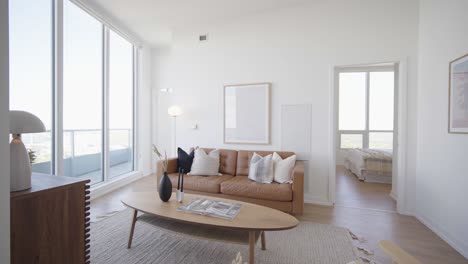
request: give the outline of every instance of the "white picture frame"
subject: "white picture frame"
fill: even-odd
[[[467,54],[450,62],[449,69],[449,113],[448,117],[449,121],[448,128],[448,133],[468,134],[468,54]]]
[[[223,127],[225,144],[242,144],[265,145],[270,144],[270,105],[271,83],[254,83],[250,84],[224,85],[224,122]]]

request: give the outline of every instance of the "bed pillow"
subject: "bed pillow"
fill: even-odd
[[[272,159],[274,164],[274,181],[280,183],[292,183],[292,173],[295,165],[296,159],[296,155],[293,155],[285,159],[283,159],[275,152],[273,155]]]
[[[195,149],[194,158],[191,168],[190,175],[209,176],[220,175],[219,171],[220,161],[220,150],[212,150],[207,154],[202,148]]]
[[[273,180],[273,169],[272,154],[268,155],[264,157],[261,156],[256,153],[255,152],[251,159],[249,166],[249,171],[248,178],[251,180],[262,183],[271,183]]]
[[[178,155],[177,164],[177,169],[183,169],[185,173],[189,173],[191,169],[192,164],[194,159],[195,152],[193,148],[191,149],[190,154],[189,154],[179,147],[177,151]]]

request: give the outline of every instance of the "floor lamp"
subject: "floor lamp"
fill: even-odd
[[[178,116],[182,115],[182,110],[178,105],[174,105],[168,108],[168,112],[169,116],[173,117],[173,127],[172,146],[172,152],[173,156],[176,156],[177,151],[176,138],[177,134],[176,127],[176,120]]]

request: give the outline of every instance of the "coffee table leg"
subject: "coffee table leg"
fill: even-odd
[[[134,211],[131,227],[129,239],[128,244],[128,249],[132,248],[131,247],[134,231],[135,226],[137,219],[137,215],[138,211],[136,210],[134,210]]]
[[[265,235],[265,231],[261,231],[261,246],[262,250],[266,250],[266,244]]]
[[[249,264],[254,264],[255,250],[256,239],[255,238],[255,231],[249,231],[249,245],[250,249],[249,256]]]

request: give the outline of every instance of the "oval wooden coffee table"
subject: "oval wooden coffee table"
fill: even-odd
[[[136,192],[129,195],[121,200],[123,204],[130,208],[134,209],[133,220],[132,218],[128,247],[131,248],[135,224],[142,216],[138,217],[138,211],[155,217],[186,224],[202,226],[205,228],[220,228],[243,233],[249,238],[244,242],[250,246],[249,264],[254,264],[255,245],[260,236],[262,250],[266,250],[265,231],[275,231],[291,229],[298,225],[298,220],[293,216],[271,208],[239,201],[199,195],[189,194],[185,194],[183,203],[180,203],[175,200],[175,194],[174,192],[169,202],[162,202],[159,198],[157,191],[153,192]],[[242,204],[239,214],[234,219],[229,220],[208,216],[175,211],[183,204],[186,204],[196,198],[203,198]],[[200,233],[195,236],[200,237]],[[213,239],[213,235],[208,238]],[[184,234],[191,235],[189,232]],[[158,227],[164,228],[164,225]],[[226,241],[224,236],[222,240]]]

